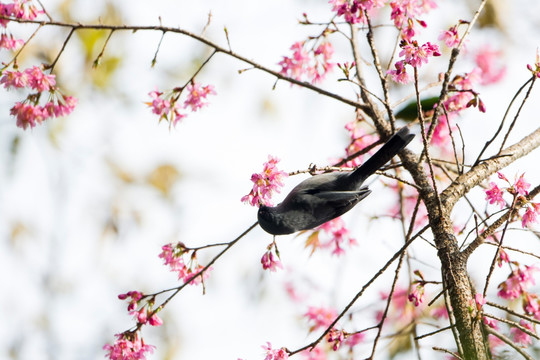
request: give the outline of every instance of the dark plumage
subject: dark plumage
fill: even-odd
[[[371,175],[385,164],[409,143],[416,136],[410,133],[405,126],[397,132],[370,158],[354,171],[326,173],[314,176],[305,180],[296,186],[279,205],[272,207],[261,205],[258,212],[258,220],[261,227],[267,232],[274,235],[290,234],[298,231],[311,229],[335,218],[345,213],[351,209],[359,202],[372,192],[366,187],[362,187],[363,182]]]

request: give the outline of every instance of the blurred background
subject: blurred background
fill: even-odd
[[[18,129],[8,110],[26,95],[3,91],[0,97],[0,313],[0,359],[103,359],[102,345],[114,341],[114,335],[134,325],[118,295],[133,289],[149,293],[180,285],[158,257],[163,244],[180,241],[190,246],[230,241],[256,221],[256,209],[239,201],[251,189],[250,174],[260,171],[269,154],[282,158],[279,167],[285,171],[304,170],[312,163],[323,166],[342,156],[349,140],[344,125],[355,118],[354,109],[339,102],[275,79],[259,70],[243,71],[248,65],[218,53],[195,79],[202,84],[214,84],[217,94],[203,110],[191,114],[174,128],[159,120],[146,105],[149,91],[184,85],[212,50],[185,36],[166,33],[154,67],[150,67],[162,33],[147,31],[113,33],[99,67],[91,68],[109,32],[77,31],[55,67],[58,83],[64,92],[80,99],[72,116],[51,120],[31,130]],[[401,223],[385,216],[397,200],[378,178],[371,179],[373,194],[344,218],[358,244],[340,258],[323,251],[311,255],[304,247],[304,237],[287,236],[277,239],[284,270],[273,273],[262,271],[260,260],[272,238],[257,227],[215,264],[203,296],[201,287],[187,287],[160,314],[165,324],[159,328],[143,328],[144,341],[157,347],[152,359],[262,359],[264,342],[296,349],[314,339],[303,316],[307,305],[342,308],[402,244]],[[43,5],[54,20],[70,22],[176,26],[199,35],[212,15],[204,36],[226,48],[225,26],[232,50],[273,70],[292,45],[320,32],[319,27],[298,25],[304,11],[313,22],[328,22],[333,15],[327,1],[304,0],[290,1],[121,1],[43,0]],[[495,130],[514,93],[530,76],[525,64],[534,64],[540,31],[540,6],[534,0],[502,1],[492,2],[478,29],[473,32],[454,73],[470,72],[474,52],[485,45],[501,51],[500,59],[508,68],[500,84],[478,88],[488,111],[469,110],[459,121],[471,160]],[[54,60],[69,31],[49,26],[42,28],[18,59],[21,68]],[[439,1],[440,8],[423,17],[429,25],[420,38],[434,40],[442,30],[473,16],[475,3]],[[393,275],[391,270],[375,283],[353,310],[363,315],[356,325],[358,329],[374,325],[376,311],[381,310],[380,292],[386,290]],[[538,93],[536,88],[509,140],[510,145],[538,127]],[[412,269],[422,266],[438,276],[436,252],[423,242],[414,247]],[[510,178],[524,171],[534,187],[540,180],[536,151],[504,172]],[[336,69],[320,86],[354,100],[354,86],[335,81],[341,76]],[[384,60],[391,54],[395,36],[390,28],[379,28],[375,36]],[[352,61],[348,42],[337,33],[330,38],[336,50],[334,62]],[[439,72],[446,71],[447,48],[441,57],[424,68],[425,83],[436,81]],[[524,232],[517,232],[515,246],[537,249],[538,239]],[[14,36],[25,39],[36,29],[35,25],[9,24]],[[392,89],[394,102],[413,93],[412,85]],[[380,93],[373,69],[366,64],[366,77],[376,93]],[[471,273],[481,281],[488,267],[471,264]],[[283,195],[306,176],[287,178]],[[212,249],[197,254],[203,265],[217,253]],[[484,192],[477,191],[470,194],[483,207]],[[289,289],[294,288],[302,302],[291,301]],[[361,37],[364,59],[371,59],[365,41]],[[12,54],[2,51],[0,60],[11,61]],[[406,351],[396,358],[413,358]],[[485,253],[479,252],[476,259],[485,259]],[[410,147],[420,150],[419,140]]]

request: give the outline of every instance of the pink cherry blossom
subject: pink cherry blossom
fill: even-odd
[[[310,323],[310,331],[314,331],[321,328],[326,328],[330,326],[332,322],[336,319],[337,315],[337,311],[333,308],[319,307],[309,306],[307,311],[304,315]]]
[[[272,251],[267,251],[263,256],[261,259],[261,263],[263,267],[264,271],[265,270],[269,269],[270,271],[275,272],[278,268],[283,269],[282,263],[275,257]]]
[[[36,66],[32,66],[34,67],[24,70],[28,77],[28,83],[31,88],[40,92],[48,91],[52,89],[56,85],[55,75],[50,74],[48,75],[43,73],[43,68]]]
[[[414,304],[417,308],[423,301],[424,295],[424,286],[421,284],[419,284],[413,288],[411,292],[408,296],[408,300]]]
[[[448,311],[445,305],[443,304],[436,307],[431,311],[431,316],[432,316],[437,319],[442,319],[440,318],[448,319],[449,317]]]
[[[288,76],[297,80],[301,80],[306,77],[312,82],[315,83],[320,81],[334,68],[335,64],[330,61],[334,51],[331,43],[327,42],[323,42],[313,50],[309,51],[304,48],[306,42],[296,42],[291,46],[292,56],[284,56],[282,60],[277,64],[281,66],[280,74]]]
[[[391,13],[390,19],[393,20],[395,27],[401,30],[401,35],[403,39],[408,40],[412,39],[412,37],[416,35],[415,24],[417,24],[422,27],[426,27],[426,23],[418,18],[420,16],[436,6],[435,2],[431,0],[395,0],[397,1],[390,1]]]
[[[457,26],[453,26],[446,30],[441,32],[441,34],[438,39],[444,41],[447,47],[451,48],[456,47],[459,43],[460,40],[458,34],[457,30]]]
[[[208,95],[215,95],[216,93],[213,85],[209,85],[203,86],[198,83],[190,83],[186,88],[187,94],[187,98],[184,103],[184,108],[190,107],[193,113],[209,103],[206,101]]]
[[[536,295],[534,294],[525,293],[523,299],[523,307],[524,311],[528,314],[530,314],[538,318],[540,317],[540,304],[538,299]]]
[[[353,347],[364,341],[365,337],[365,333],[363,332],[361,333],[357,333],[351,334],[346,336],[345,343],[348,346],[352,348]]]
[[[189,282],[192,285],[196,285],[200,284],[209,277],[209,274],[212,269],[211,267],[207,269],[201,274],[204,268],[205,267],[197,263],[196,254],[189,250],[186,250],[185,246],[181,243],[174,244],[167,244],[162,247],[162,251],[158,256],[164,260],[164,265],[169,266],[170,271],[178,273],[178,279],[183,281],[185,283]]]
[[[286,360],[288,359],[288,355],[287,351],[283,348],[277,349],[273,349],[271,343],[267,341],[266,345],[261,345],[264,350],[266,354],[266,356],[264,360]]]
[[[498,324],[497,320],[490,318],[484,316],[483,319],[484,324],[494,329],[498,329]]]
[[[502,267],[503,263],[509,263],[510,261],[508,254],[502,249],[499,250],[499,255],[497,261],[499,267]]]
[[[345,21],[351,24],[361,23],[365,22],[366,19],[364,15],[365,12],[369,12],[380,7],[384,6],[384,1],[382,0],[330,0],[329,3],[332,4],[332,10],[336,12],[338,16],[343,16],[345,19]]]
[[[443,104],[448,111],[456,113],[478,103],[477,97],[478,99],[477,93],[474,92],[473,87],[480,82],[481,76],[481,72],[480,68],[475,68],[470,72],[463,75],[458,75],[451,81],[451,87],[455,89],[453,93]],[[485,111],[485,106],[481,104],[482,108],[481,110]]]
[[[156,90],[149,92],[150,97],[154,98],[153,99],[150,106],[152,107],[152,112],[155,114],[159,115],[161,117],[165,115],[170,112],[171,108],[171,103],[167,100],[162,98],[163,93]]]
[[[9,50],[14,50],[18,48],[24,44],[24,41],[21,39],[15,39],[12,34],[8,35],[9,34],[2,33],[0,36],[0,49],[3,48]]]
[[[372,145],[376,141],[374,137],[366,132],[360,125],[359,127],[359,122],[355,121],[351,121],[345,125],[345,129],[346,129],[349,135],[350,140],[349,144],[345,150],[346,157],[348,158],[363,150],[368,146]],[[363,161],[363,155],[359,155],[361,156],[356,156],[352,159],[346,162],[343,166],[350,167],[356,167],[361,165]],[[372,153],[371,150],[368,154]]]
[[[119,300],[124,300],[130,297],[131,299],[128,305],[127,309],[130,313],[136,309],[138,305],[140,300],[144,297],[144,294],[138,291],[130,291],[127,293],[118,295]]]
[[[349,231],[346,227],[344,222],[341,217],[338,217],[321,225],[314,230],[317,231],[324,231],[331,238],[326,242],[317,244],[319,247],[324,248],[333,247],[332,254],[335,255],[343,255],[345,251],[342,246],[345,242],[350,246],[356,245],[357,243],[355,239],[349,236]]]
[[[152,326],[161,326],[163,323],[162,319],[156,314],[154,314],[148,319],[148,323]]]
[[[486,196],[486,200],[488,200],[490,204],[498,204],[502,210],[506,204],[502,196],[503,192],[494,182],[490,182],[490,186],[486,191],[485,189]]]
[[[42,106],[22,103],[18,101],[10,110],[10,115],[16,116],[17,120],[17,126],[27,130],[28,127],[32,128],[40,124],[49,117],[48,111],[45,110]]]
[[[345,336],[342,330],[339,330],[332,328],[327,335],[326,339],[327,339],[328,343],[332,343],[332,350],[337,351],[344,340]]]
[[[535,284],[533,274],[539,270],[536,266],[528,266],[526,264],[524,269],[519,267],[511,273],[505,281],[499,284],[498,288],[499,288],[498,296],[502,298],[509,299],[516,299],[523,293],[531,286]]]
[[[256,173],[252,174],[251,179],[254,185],[249,194],[242,197],[241,201],[251,204],[252,206],[267,205],[271,205],[271,198],[274,192],[278,192],[279,193],[284,184],[283,179],[289,175],[286,172],[282,171],[277,168],[277,164],[280,160],[278,158],[268,155],[268,161],[263,164],[263,171],[260,173]]]
[[[415,41],[410,42],[403,40],[400,45],[402,49],[398,56],[404,57],[405,63],[409,64],[414,67],[419,67],[423,64],[427,63],[429,57],[436,56],[441,56],[438,46],[429,42],[419,46],[417,42]]]
[[[529,335],[520,329],[515,327],[514,327],[510,329],[510,332],[514,341],[520,344],[525,347],[526,347],[532,344],[532,341],[530,335]],[[519,324],[528,330],[529,330],[534,333],[534,329],[531,323],[529,323],[522,319]]]
[[[391,69],[387,71],[387,74],[389,74],[394,82],[405,84],[410,82],[412,78],[411,77],[406,71],[405,65],[405,61],[403,60],[398,60],[394,65],[395,69]]]
[[[302,355],[302,359],[307,360],[326,360],[328,359],[326,351],[321,348],[321,347],[317,346],[313,349],[307,349],[301,352],[300,354]]]
[[[525,228],[531,226],[531,224],[535,223],[539,222],[538,221],[537,217],[540,212],[540,203],[530,203],[522,217],[522,227]]]
[[[28,75],[26,72],[12,71],[4,71],[4,75],[0,79],[0,84],[3,84],[5,89],[16,88],[23,88],[28,86],[29,82]]]
[[[481,79],[480,81],[482,85],[487,85],[499,82],[505,76],[507,68],[503,61],[501,59],[502,53],[501,51],[493,50],[490,46],[485,46],[479,50],[475,57],[475,61],[477,65],[481,71]]]
[[[44,13],[43,11],[38,9],[31,1],[27,0],[14,0],[13,2],[8,4],[0,3],[0,15],[8,17],[16,17],[14,18],[33,20],[39,15]],[[9,20],[4,19],[0,19],[0,26],[5,28]]]
[[[524,179],[524,172],[516,181],[514,185],[514,189],[516,190],[518,194],[526,196],[527,194],[528,196],[528,189],[530,188],[530,184]]]
[[[483,295],[479,293],[477,293],[474,300],[476,305],[477,310],[479,311],[482,309],[483,305],[487,302]]]
[[[155,346],[146,344],[142,338],[136,333],[124,333],[120,334],[115,334],[117,338],[113,345],[107,344],[102,347],[107,352],[106,357],[111,360],[146,360],[146,353],[153,353]]]

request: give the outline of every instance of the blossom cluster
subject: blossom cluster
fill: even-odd
[[[24,101],[18,102],[11,108],[10,113],[17,118],[17,126],[27,129],[28,127],[32,128],[51,117],[57,117],[69,115],[73,110],[77,103],[77,99],[71,96],[64,96],[56,86],[56,82],[55,75],[49,74],[45,74],[42,67],[34,66],[23,71],[5,71],[0,79],[0,84],[3,84],[5,89],[27,89],[34,90],[38,93],[29,94]],[[43,93],[49,92],[49,98],[45,105],[39,105],[39,101]]]
[[[169,266],[169,270],[178,274],[178,279],[181,280],[185,283],[189,282],[192,285],[196,285],[200,284],[209,277],[209,272],[211,268],[207,269],[201,274],[205,266],[198,264],[196,252],[188,249],[180,242],[176,244],[167,244],[162,247],[162,251],[158,256],[163,259],[165,265]]]
[[[376,9],[383,7],[385,4],[385,0],[330,0],[329,2],[332,6],[332,11],[336,12],[338,16],[343,16],[345,19],[345,21],[351,24],[364,23],[366,22],[366,18],[365,14],[370,13]]]
[[[261,263],[264,270],[269,270],[273,272],[277,271],[278,268],[283,269],[283,265],[279,259],[279,255],[277,251],[278,250],[275,250],[275,256],[273,249],[276,249],[276,247],[271,245],[276,245],[272,243],[264,254],[261,259]]]
[[[525,265],[524,268],[518,267],[514,270],[510,274],[507,279],[498,286],[499,289],[498,296],[502,298],[509,299],[516,299],[522,295],[526,294],[526,290],[536,283],[535,282],[533,275],[536,272],[540,270],[534,266],[529,266]],[[538,314],[540,318],[540,313],[538,313]]]
[[[146,360],[146,353],[153,353],[155,346],[146,344],[143,338],[139,336],[138,332],[124,332],[126,333],[116,334],[117,340],[111,345],[107,344],[102,348],[107,352],[106,357],[112,360]]]
[[[486,195],[486,199],[489,203],[498,205],[501,209],[508,205],[502,196],[506,193],[511,194],[514,200],[518,198],[524,203],[525,211],[521,216],[522,222],[522,227],[525,228],[538,221],[537,217],[540,212],[540,203],[531,202],[526,198],[530,184],[525,179],[523,174],[513,182],[510,182],[502,173],[498,172],[498,178],[506,182],[508,186],[500,188],[495,182],[490,182],[489,186],[485,191]]]
[[[133,315],[136,320],[138,324],[143,325],[148,323],[152,326],[159,326],[163,324],[162,320],[158,317],[157,312],[161,310],[161,308],[154,310],[153,307],[155,300],[153,296],[149,297],[138,291],[130,291],[123,294],[118,295],[119,300],[125,300],[130,298],[128,305],[128,312]],[[137,311],[137,308],[144,299],[147,299],[145,304],[143,304]]]
[[[265,352],[265,356],[264,360],[287,360],[289,356],[289,355],[285,348],[273,349],[271,343],[267,341],[266,345],[262,345],[262,349],[263,348]]]
[[[241,201],[249,204],[253,206],[266,205],[271,205],[271,198],[274,192],[280,192],[280,190],[283,186],[283,179],[288,176],[288,173],[282,171],[277,168],[277,165],[280,160],[277,158],[270,155],[268,157],[268,161],[263,164],[263,171],[260,173],[256,173],[252,174],[251,179],[254,185],[250,193],[242,197]]]
[[[309,332],[312,332],[321,329],[328,329],[337,317],[337,311],[333,308],[309,306],[307,311],[304,316],[310,324]],[[359,343],[364,340],[365,336],[363,333],[348,333],[343,330],[334,327],[329,330],[325,340],[330,344],[333,351],[337,351],[342,345],[345,345],[352,348]],[[309,359],[324,359],[327,358],[322,356],[316,357],[311,357],[306,353]]]
[[[38,16],[44,13],[43,11],[38,9],[33,3],[32,0],[14,0],[10,3],[4,3],[0,2],[0,15],[6,17],[13,17],[18,19],[33,20]],[[0,27],[6,28],[8,23],[11,22],[7,19],[0,19]]]
[[[390,17],[396,27],[400,30],[401,36],[404,40],[411,40],[416,34],[416,23],[422,27],[426,27],[425,21],[419,19],[418,17],[437,7],[437,6],[434,0],[397,0],[391,2],[390,6],[392,10]]]
[[[313,83],[321,82],[326,75],[334,68],[335,64],[330,61],[334,51],[331,43],[324,41],[322,43],[310,50],[306,49],[307,41],[300,41],[295,43],[291,46],[292,56],[283,56],[283,59],[277,64],[281,66],[280,74],[293,78],[300,81],[306,78]]]
[[[397,61],[394,65],[395,69],[388,70],[388,73],[396,83],[407,83],[412,79],[406,70],[406,65],[409,65],[415,68],[417,68],[427,63],[430,57],[439,56],[441,55],[438,45],[428,42],[421,45],[415,40],[410,41],[405,39],[400,42],[400,48],[402,49],[399,54],[399,56],[404,58]]]
[[[187,116],[182,110],[190,109],[193,113],[208,105],[207,96],[217,94],[213,85],[207,85],[203,86],[193,81],[185,87],[179,88],[175,88],[169,91],[163,92],[156,90],[150,92],[149,95],[153,101],[145,103],[151,108],[153,113],[159,116],[159,121],[164,120],[168,122],[170,126],[175,126],[181,120]],[[180,96],[185,93],[185,99],[182,103],[180,100]]]

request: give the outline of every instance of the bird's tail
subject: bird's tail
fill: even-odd
[[[360,184],[367,178],[389,161],[401,150],[410,143],[410,142],[416,135],[409,133],[409,129],[407,127],[403,127],[392,136],[381,148],[350,175],[354,183]]]

